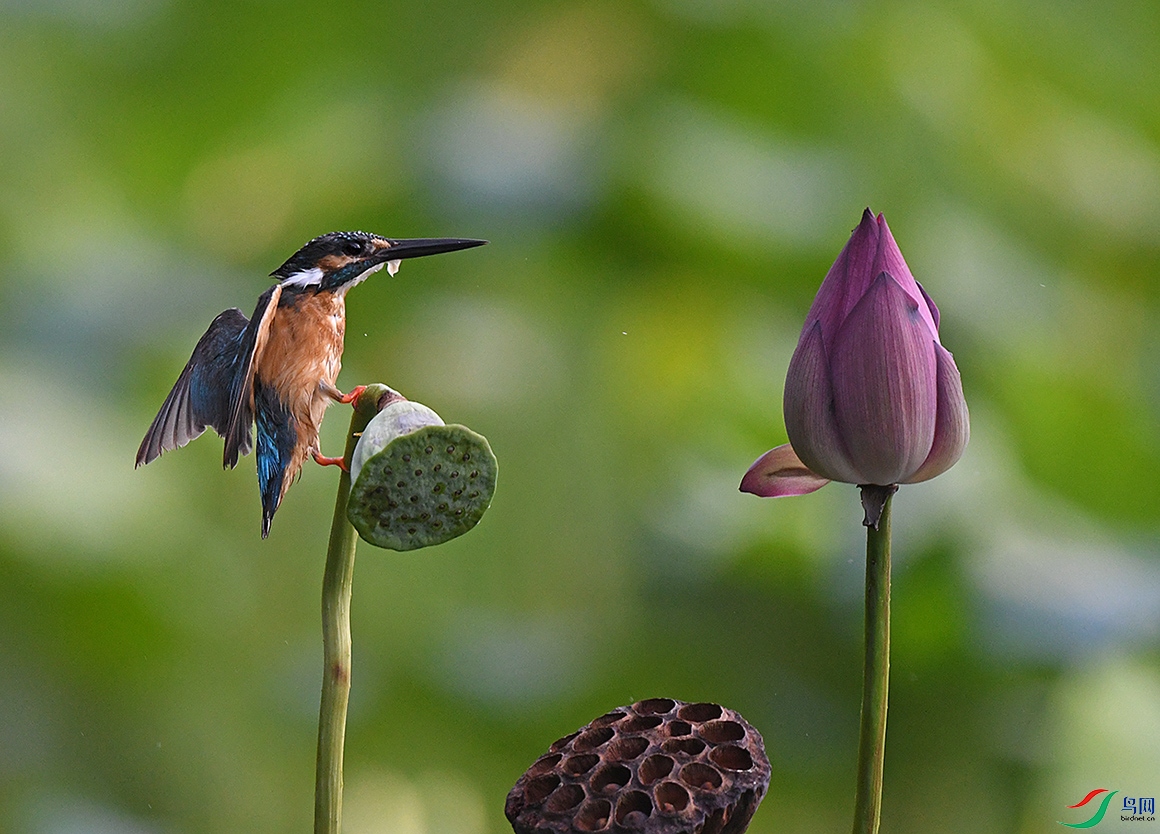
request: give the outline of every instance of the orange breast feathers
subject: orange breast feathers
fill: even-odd
[[[275,312],[267,341],[257,362],[257,375],[265,385],[272,387],[297,422],[298,443],[292,461],[300,467],[302,457],[318,447],[318,434],[324,412],[337,394],[335,382],[340,371],[345,329],[345,300],[336,293],[305,293]]]

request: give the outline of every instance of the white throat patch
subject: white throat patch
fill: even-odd
[[[389,264],[379,263],[369,268],[361,273],[356,277],[337,290],[340,294],[345,295],[352,287],[356,286],[364,281],[373,274],[381,270],[387,265],[389,269]],[[395,261],[393,263],[397,264],[399,262]]]

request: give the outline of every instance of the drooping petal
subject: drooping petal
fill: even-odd
[[[850,483],[861,483],[861,477],[854,467],[838,429],[826,353],[822,341],[822,325],[816,321],[803,336],[790,360],[783,397],[783,412],[787,434],[796,452],[811,470],[829,479]]]
[[[938,341],[938,313],[933,304],[914,278],[883,216],[879,214],[876,219],[879,228],[878,251],[874,260],[872,275],[876,278],[881,272],[887,272],[892,276],[905,293],[911,297],[918,305],[919,314],[928,325],[932,336]]]
[[[927,309],[901,287],[889,273],[881,273],[839,330],[830,362],[830,379],[839,436],[845,441],[845,450],[862,483],[885,485],[901,482],[918,470],[930,453],[934,437],[937,408],[936,362]],[[791,433],[790,437],[804,460],[809,461]]]
[[[806,317],[802,337],[816,323],[821,322],[823,342],[827,353],[831,350],[834,339],[841,323],[868,289],[872,280],[877,273],[873,271],[873,264],[878,255],[880,230],[872,212],[867,207],[860,223],[855,229],[824,279]]]
[[[829,479],[824,478],[809,470],[801,461],[790,444],[784,444],[766,453],[751,466],[741,481],[740,491],[764,497],[778,497],[804,495],[819,489],[829,483]]]
[[[969,414],[962,387],[960,374],[951,354],[940,345],[935,345],[935,353],[937,368],[937,413],[934,438],[931,450],[923,465],[912,475],[905,479],[903,483],[916,483],[930,479],[948,470],[961,456],[969,439]]]

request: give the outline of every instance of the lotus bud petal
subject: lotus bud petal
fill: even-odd
[[[804,334],[790,361],[784,392],[784,412],[787,432],[796,453],[809,468],[822,477],[843,482],[858,482],[859,476],[852,464],[837,424],[830,378],[830,371],[822,336],[821,321],[815,321]]]
[[[858,484],[894,484],[916,471],[927,458],[933,441],[937,399],[934,345],[930,329],[918,314],[919,304],[885,271],[876,279],[839,329],[830,363],[836,421],[846,449],[858,473]]]
[[[935,434],[930,453],[918,471],[901,482],[906,483],[916,483],[931,479],[949,469],[961,456],[969,439],[969,415],[962,389],[961,378],[952,356],[940,344],[935,347],[937,366],[937,391],[938,401]]]

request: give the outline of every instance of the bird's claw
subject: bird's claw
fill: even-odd
[[[344,404],[354,404],[358,398],[366,389],[367,385],[358,385],[349,392],[339,397],[337,401]]]
[[[337,466],[349,474],[349,469],[343,457],[331,457],[325,456],[317,451],[312,451],[312,457],[319,465],[326,466]]]

